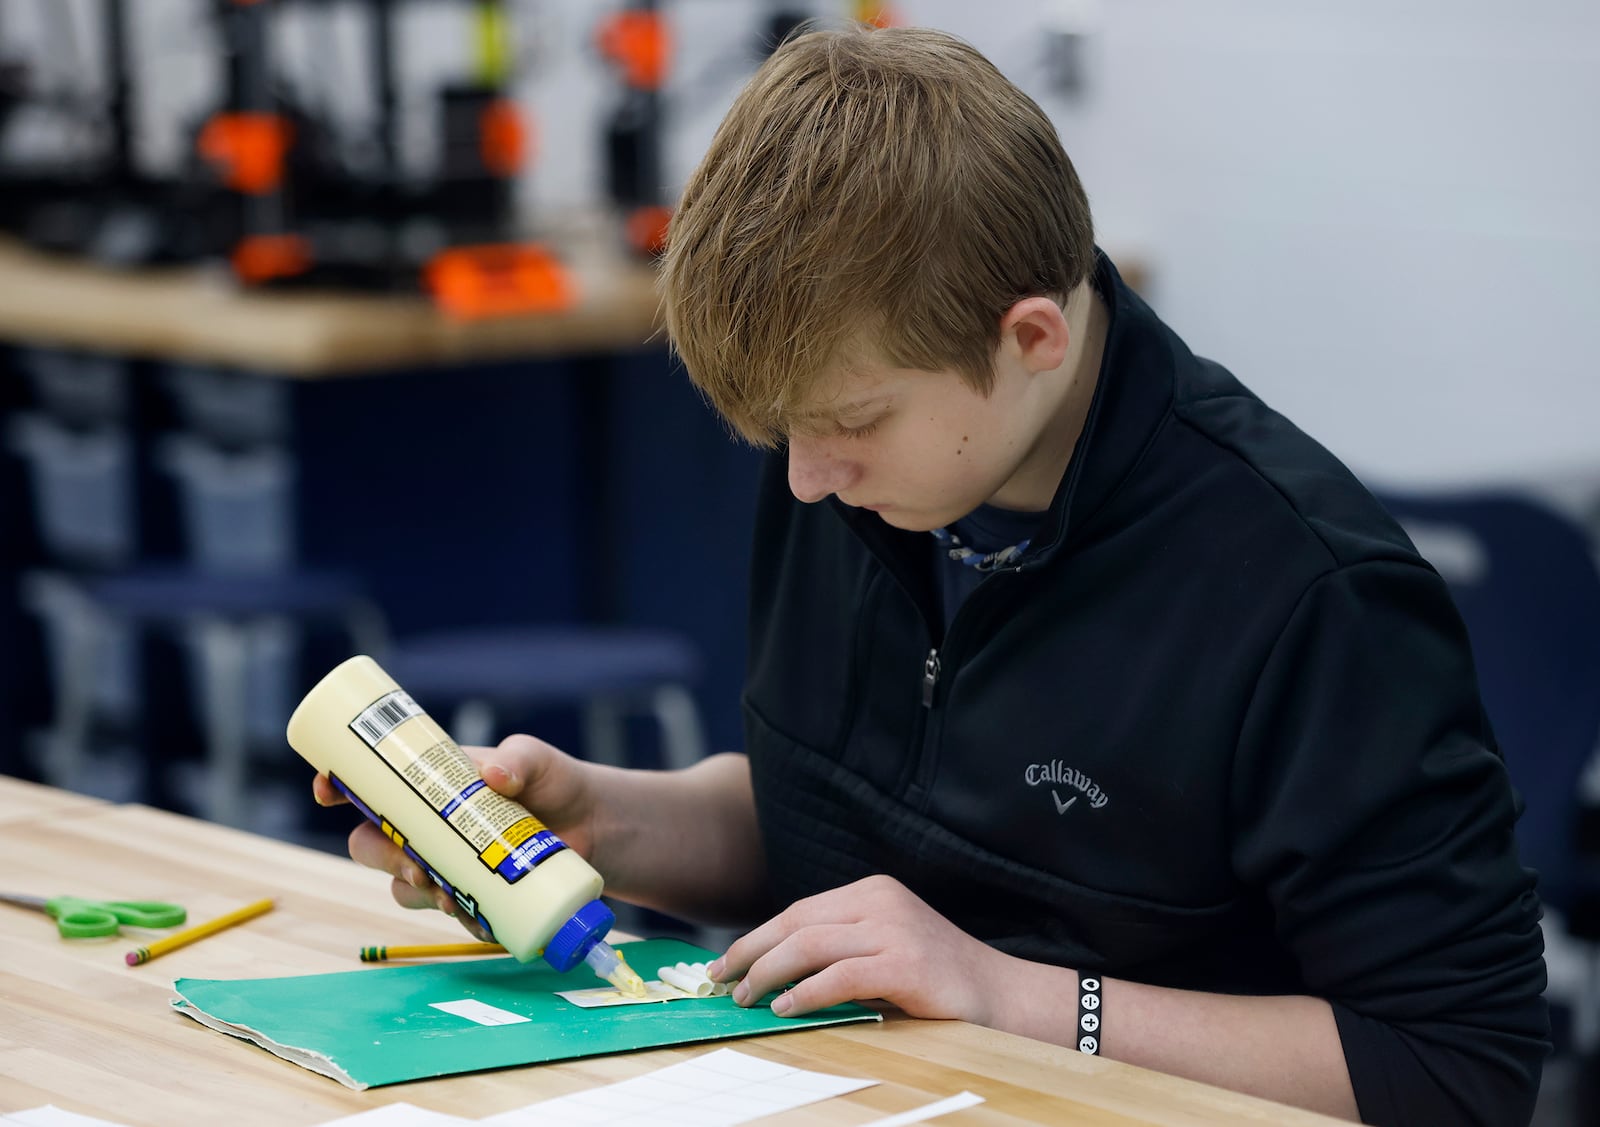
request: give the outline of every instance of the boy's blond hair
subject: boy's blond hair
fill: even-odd
[[[1064,300],[1093,267],[1093,233],[1087,198],[1051,123],[1039,107],[969,44],[934,29],[808,31],[779,47],[739,95],[686,186],[671,225],[662,272],[667,333],[697,386],[734,429],[758,446],[782,443],[821,372],[867,359],[922,370],[954,370],[984,394],[991,388],[1000,317],[1019,298],[1043,294]]]

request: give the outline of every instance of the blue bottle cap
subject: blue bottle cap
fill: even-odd
[[[600,900],[596,899],[583,906],[558,930],[545,946],[544,959],[558,972],[566,972],[581,962],[595,943],[603,939],[615,924],[615,916],[611,909]]]

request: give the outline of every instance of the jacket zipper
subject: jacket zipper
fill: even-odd
[[[919,753],[911,762],[911,775],[905,793],[908,800],[925,812],[931,781],[936,768],[935,758],[930,746],[935,740],[934,727],[940,720],[935,710],[943,663],[939,646],[933,646],[927,652],[923,662],[920,679],[921,703],[923,708],[922,719],[914,738]],[[1020,574],[1024,567],[1005,568],[1005,572]],[[940,639],[948,651],[949,634]]]
[[[938,647],[931,647],[925,657],[921,679],[921,703],[924,708],[930,710],[934,707],[937,687],[942,668]],[[1023,569],[1022,565],[1002,570],[1019,575]]]

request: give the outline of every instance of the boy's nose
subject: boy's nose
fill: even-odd
[[[860,470],[856,463],[838,458],[819,440],[801,437],[790,437],[788,458],[788,482],[792,493],[800,502],[811,503],[819,501],[850,486],[859,478]]]

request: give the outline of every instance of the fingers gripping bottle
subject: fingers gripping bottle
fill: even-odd
[[[538,955],[562,973],[583,962],[624,992],[643,994],[643,981],[604,939],[616,920],[601,899],[602,876],[523,807],[488,787],[472,762],[434,720],[369,657],[357,655],[334,668],[306,696],[288,721],[287,741],[427,873],[482,928],[524,963]]]

